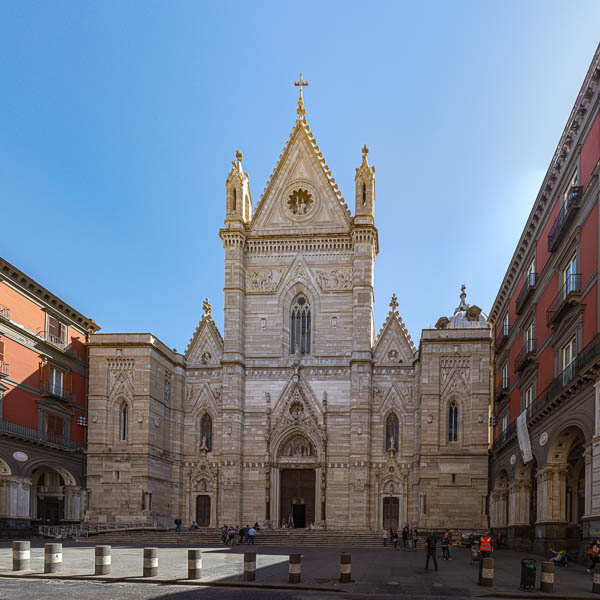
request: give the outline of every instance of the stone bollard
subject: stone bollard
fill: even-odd
[[[244,552],[244,564],[243,581],[247,582],[251,581],[255,581],[256,577],[256,552]]]
[[[351,583],[351,555],[344,552],[340,557],[340,583]]]
[[[154,577],[158,575],[158,548],[144,548],[143,571],[143,577]]]
[[[95,575],[106,575],[111,573],[111,545],[99,545],[95,547]]]
[[[12,541],[12,570],[15,571],[30,570],[30,541]]]
[[[62,543],[46,543],[44,547],[44,573],[57,573],[61,571],[62,567]]]
[[[479,585],[486,587],[493,587],[494,571],[494,558],[481,558],[480,572]]]
[[[201,579],[202,575],[202,555],[201,550],[195,549],[188,549],[188,579]]]
[[[300,583],[301,579],[301,554],[289,554],[289,583],[295,584],[296,583]]]
[[[592,593],[599,594],[600,594],[600,564],[597,564],[594,569],[593,574],[593,580]]]
[[[555,566],[553,562],[550,561],[546,562],[541,562],[541,580],[540,589],[542,592],[551,593],[553,592],[554,578],[555,570]]]

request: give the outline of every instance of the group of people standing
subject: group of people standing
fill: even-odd
[[[401,532],[402,542],[404,548],[412,548],[416,549],[418,538],[418,532],[416,528],[412,529],[406,523]],[[399,540],[399,530],[390,527],[389,533],[387,529],[383,529],[383,543],[386,547],[389,539],[390,545],[392,544],[396,550]]]
[[[243,544],[244,542],[248,544],[254,544],[257,532],[260,528],[257,522],[251,527],[248,525],[240,528],[235,526],[231,527],[224,524],[221,530],[221,539],[223,544],[228,545]]]

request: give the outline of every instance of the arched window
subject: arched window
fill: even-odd
[[[452,402],[449,406],[448,412],[449,418],[448,440],[451,442],[457,442],[458,438],[458,407],[456,403]]]
[[[291,321],[290,328],[290,354],[294,354],[298,351],[301,354],[310,354],[311,322],[311,314],[310,305],[307,299],[303,296],[299,296],[292,304],[290,316]]]
[[[201,419],[200,430],[201,449],[210,452],[212,449],[212,419],[209,413],[205,413]]]
[[[399,423],[398,418],[393,412],[387,417],[386,424],[386,444],[385,451],[398,451],[399,447]]]
[[[366,206],[367,202],[366,191],[366,185],[367,184],[363,183],[362,188],[362,196],[363,206]]]
[[[119,441],[127,441],[128,421],[128,408],[126,404],[122,404],[119,410]]]
[[[236,204],[237,194],[236,189],[234,186],[232,189],[232,202],[231,207],[232,205],[231,211],[234,212],[236,211]]]

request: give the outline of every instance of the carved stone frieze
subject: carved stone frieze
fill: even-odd
[[[283,272],[283,269],[267,269],[269,270],[253,271],[248,271],[247,276],[247,291],[250,293],[270,293],[275,292],[281,280]]]
[[[316,278],[319,285],[323,290],[344,290],[351,289],[352,287],[353,276],[351,268],[338,268],[340,269],[322,270],[316,270]]]

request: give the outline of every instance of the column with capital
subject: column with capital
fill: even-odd
[[[594,385],[594,435],[591,442],[584,451],[585,469],[585,498],[584,503],[585,509],[585,513],[583,517],[584,527],[584,537],[590,537],[592,531],[597,531],[600,527],[600,379]]]

